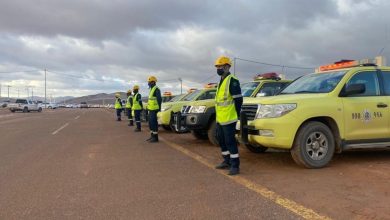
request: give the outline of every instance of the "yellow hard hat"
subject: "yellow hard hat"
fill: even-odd
[[[115,96],[115,97],[119,98],[120,97],[120,93],[116,93]]]
[[[228,64],[228,65],[232,66],[232,63],[229,57],[224,56],[220,56],[220,57],[216,59],[215,64],[215,66],[220,66]]]
[[[157,82],[157,78],[154,76],[149,76],[148,78],[148,82],[153,82],[151,81],[156,82]]]
[[[133,90],[139,90],[139,86],[138,85],[134,85]]]
[[[132,90],[130,89],[126,92],[128,93],[132,93]]]

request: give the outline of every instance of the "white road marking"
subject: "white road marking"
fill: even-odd
[[[78,120],[76,119],[80,118],[80,116],[76,116],[75,119]]]
[[[67,123],[65,124],[58,129],[51,134],[54,135],[56,134],[63,129],[69,125],[69,123]]]

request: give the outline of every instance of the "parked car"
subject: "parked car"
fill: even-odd
[[[80,104],[80,108],[88,108],[89,107],[87,103],[85,102],[81,102]]]
[[[24,112],[24,113],[32,111],[42,112],[42,107],[36,102],[31,101],[31,100],[22,99],[18,99],[14,102],[16,103],[12,103],[8,104],[8,107],[11,112],[20,111]]]

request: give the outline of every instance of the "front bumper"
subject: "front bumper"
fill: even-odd
[[[257,144],[265,147],[274,148],[291,149],[297,131],[299,127],[300,123],[298,123],[296,118],[289,114],[283,116],[278,118],[258,119],[251,121],[247,121],[245,113],[241,114],[241,118],[240,122],[237,126],[238,129],[240,129],[240,141],[244,143]]]
[[[168,110],[163,112],[158,112],[157,117],[159,126],[160,125],[170,125],[172,114],[172,112]]]

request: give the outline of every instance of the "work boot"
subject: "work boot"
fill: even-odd
[[[117,118],[117,121],[121,121],[121,118]]]
[[[224,161],[218,165],[214,167],[217,169],[230,169],[231,166],[230,161],[230,156],[228,155],[223,155],[223,157]]]
[[[136,128],[135,127],[134,132],[141,132],[141,129],[140,128]]]
[[[236,175],[240,173],[239,168],[232,168],[234,167],[230,168],[228,175],[232,175],[230,176]]]
[[[156,143],[159,142],[158,138],[158,134],[152,134],[152,137],[150,141],[148,142],[152,143]]]
[[[129,126],[134,126],[133,120],[130,120]]]

